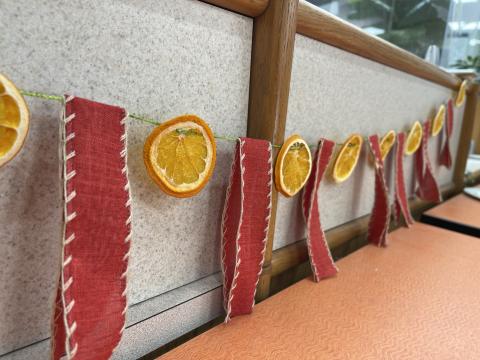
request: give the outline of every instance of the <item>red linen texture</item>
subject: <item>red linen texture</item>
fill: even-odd
[[[236,316],[252,313],[256,288],[262,268],[271,212],[272,174],[272,156],[271,145],[268,141],[246,138],[240,138],[236,147],[225,203],[222,222],[222,266],[224,278],[224,305],[226,312],[225,322]]]
[[[126,162],[126,111],[120,108],[74,97],[66,97],[65,117],[61,125],[62,132],[64,197],[65,206],[64,221],[64,242],[62,246],[62,268],[55,307],[53,345],[53,359],[57,360],[66,355],[66,359],[109,359],[121,338],[125,323],[126,299],[126,276],[130,243],[131,222],[130,201]]]
[[[450,99],[447,104],[446,123],[444,127],[445,131],[445,139],[444,146],[440,154],[439,163],[449,169],[450,169],[453,163],[450,148],[450,139],[453,132],[453,101]]]
[[[395,186],[394,213],[396,221],[399,222],[400,218],[400,215],[403,215],[407,227],[410,227],[414,222],[413,218],[410,212],[406,190],[404,175],[403,161],[405,145],[406,136],[404,132],[400,132],[397,136],[397,141],[395,157]]]
[[[416,151],[415,156],[415,172],[418,185],[416,193],[419,198],[431,202],[441,202],[441,194],[432,170],[428,152],[428,140],[430,136],[430,121],[426,121],[423,126],[423,130],[421,148]]]
[[[369,137],[369,144],[371,152],[374,158],[375,165],[375,198],[372,212],[369,223],[367,239],[371,243],[378,246],[387,246],[387,235],[390,218],[390,210],[388,192],[385,179],[384,168],[379,142],[378,135],[373,135]]]
[[[321,139],[319,143],[317,151],[310,176],[304,188],[302,202],[304,215],[307,227],[307,244],[314,281],[318,282],[322,279],[336,275],[338,270],[332,258],[325,234],[321,226],[318,193],[320,184],[335,147],[335,142],[325,139]]]

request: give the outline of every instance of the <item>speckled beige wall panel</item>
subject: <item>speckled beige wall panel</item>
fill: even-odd
[[[297,34],[296,39],[286,129],[286,136],[296,133],[300,134],[310,143],[316,143],[320,137],[325,137],[341,143],[352,133],[358,133],[364,136],[376,133],[382,136],[389,130],[408,131],[410,125],[416,120],[422,121],[433,114],[438,106],[452,95],[451,90],[349,53],[303,36]],[[369,213],[373,204],[374,192],[374,170],[366,161],[367,147],[365,145],[362,157],[353,175],[346,182],[336,185],[331,179],[331,172],[327,173],[319,191],[321,219],[324,229],[329,229]],[[305,238],[305,226],[301,211],[299,195],[290,199],[280,196],[277,214],[274,248],[279,248]],[[448,184],[452,178],[452,171],[438,166],[437,154],[442,136],[438,136],[430,141],[429,150],[436,177],[440,184]],[[413,157],[407,157],[404,162],[407,186],[411,195],[413,192]],[[455,121],[452,148],[456,151],[459,139],[463,109],[455,110]],[[388,174],[392,171],[392,156],[386,164]],[[392,176],[388,176],[389,180],[393,180]]]
[[[60,94],[65,92],[107,103],[124,106],[130,111],[163,120],[185,113],[194,113],[207,120],[215,132],[237,136],[245,135],[246,129],[252,24],[250,19],[195,0],[161,0],[54,1],[0,0],[0,71],[10,77],[22,88]],[[60,105],[28,98],[32,116],[32,128],[23,151],[11,164],[0,171],[0,354],[49,336],[49,320],[59,266],[61,219],[57,148]],[[217,168],[208,186],[196,198],[179,200],[164,195],[148,178],[142,162],[142,144],[152,126],[130,120],[128,134],[129,169],[133,195],[133,241],[129,277],[129,303],[135,303],[219,271],[219,220],[234,144],[219,143]]]

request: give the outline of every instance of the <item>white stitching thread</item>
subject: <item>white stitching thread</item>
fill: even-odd
[[[74,189],[73,191],[69,193],[65,200],[68,203],[76,197],[76,192]]]
[[[127,297],[128,291],[128,284],[127,280],[128,274],[128,261],[131,249],[130,247],[130,243],[132,236],[131,219],[132,221],[131,206],[131,202],[132,204],[130,186],[128,176],[128,165],[127,161],[128,157],[127,142],[128,144],[127,135],[127,121],[128,115],[126,112],[125,115],[120,121],[120,123],[123,127],[123,133],[120,137],[120,141],[123,143],[123,147],[120,153],[120,157],[123,159],[124,163],[121,173],[125,175],[126,181],[124,188],[124,190],[127,194],[127,200],[125,203],[125,207],[130,211],[125,225],[128,227],[128,232],[125,238],[124,242],[128,247],[127,251],[122,260],[127,263],[125,271],[121,274],[120,279],[124,281],[124,289],[121,296],[125,298],[125,306],[122,311],[123,323],[121,330],[119,332],[120,338],[122,335],[126,327],[126,314],[128,307],[128,301]],[[119,339],[117,345],[112,350],[112,355],[119,345],[120,339]]]
[[[63,116],[63,120],[60,125],[61,129],[62,142],[63,174],[63,186],[64,208],[63,240],[62,259],[61,284],[62,289],[61,294],[63,307],[63,320],[66,332],[65,345],[66,359],[70,360],[76,355],[78,348],[78,343],[75,344],[72,349],[70,343],[72,334],[76,330],[77,324],[74,320],[71,326],[68,321],[68,315],[71,311],[75,300],[72,298],[68,306],[65,306],[66,302],[65,294],[73,283],[73,278],[71,275],[66,282],[65,279],[65,268],[72,262],[72,255],[69,255],[65,260],[65,246],[71,243],[75,239],[75,235],[73,232],[66,240],[66,229],[67,223],[73,220],[77,216],[76,212],[68,213],[67,207],[67,203],[71,201],[73,193],[77,194],[74,190],[69,194],[67,196],[67,184],[75,175],[77,171],[73,170],[67,174],[67,162],[73,158],[75,153],[66,154],[66,143],[75,137],[75,135],[70,134],[66,137],[66,125],[75,118],[75,112],[65,118],[66,108],[64,108]],[[72,96],[68,96],[65,102],[66,104],[75,98]]]
[[[64,245],[67,245],[72,242],[75,238],[75,234],[73,232],[68,238],[64,240]]]
[[[314,260],[312,246],[310,236],[309,238],[311,223],[311,214],[313,207],[313,196],[317,196],[316,193],[316,179],[319,169],[319,163],[324,143],[322,139],[318,146],[316,164],[316,171],[314,175],[312,189],[310,194],[308,206],[308,210],[306,222],[307,226],[307,248],[313,273],[315,281],[319,281],[320,278],[316,264]]]
[[[399,134],[399,139],[402,138],[401,147],[400,145],[400,141],[397,141],[397,145],[396,152],[397,150],[396,159],[396,164],[395,171],[396,169],[395,188],[395,201],[399,203],[399,206],[403,215],[405,219],[405,223],[408,225],[406,226],[410,228],[412,219],[408,208],[406,209],[405,210],[404,205],[399,197],[398,186],[406,187],[405,186],[404,182],[403,173],[400,180],[403,181],[403,184],[397,185],[397,175],[399,171],[399,165],[403,160],[403,154],[405,142],[405,136]],[[397,222],[400,222],[400,214],[397,214]],[[402,173],[403,171],[403,165],[402,167]],[[398,195],[398,200],[397,198]],[[408,207],[408,203],[407,206]]]
[[[65,310],[67,313],[68,314],[72,309],[75,304],[75,302],[73,299],[67,306],[65,309]]]
[[[239,221],[235,241],[235,246],[236,250],[235,259],[236,257],[235,264],[234,274],[229,293],[227,307],[227,312],[225,320],[225,323],[230,320],[231,308],[232,303],[234,296],[234,291],[237,285],[237,280],[240,273],[239,269],[241,262],[240,254],[241,248],[239,244],[239,240],[241,236],[241,229],[243,221],[244,203],[244,179],[245,167],[243,166],[243,162],[245,155],[243,151],[243,147],[246,141],[243,140],[239,139],[239,155],[240,179],[241,201]]]
[[[388,190],[385,180],[384,176],[380,176],[380,179],[382,183],[382,189],[387,202],[387,212],[383,230],[380,236],[380,240],[377,246],[386,246],[387,244],[386,238],[388,231],[388,225],[391,217],[390,206],[388,206],[389,201]],[[378,154],[374,151],[371,139],[371,137],[368,138],[370,149],[374,158],[375,164],[375,189],[376,187],[376,181],[377,173],[380,169],[382,171],[381,175],[383,174],[383,162],[379,161],[377,156]],[[374,211],[377,207],[376,205],[377,203],[377,197],[375,193],[374,205],[373,207]],[[371,230],[370,225],[367,232],[367,239],[370,239]],[[378,135],[376,139],[378,143]],[[372,213],[373,216],[373,210]]]
[[[231,168],[229,181],[226,193],[225,203],[222,216],[221,230],[222,236],[221,244],[222,244],[221,268],[223,276],[223,303],[225,311],[228,313],[228,298],[227,294],[228,290],[226,284],[226,259],[226,247],[225,245],[227,228],[226,226],[228,214],[228,210],[230,206],[231,190],[237,164],[237,155],[235,149],[234,157]]]
[[[311,262],[312,271],[316,282],[321,280],[316,263],[313,256],[313,251],[310,236],[309,238],[311,223],[311,214],[313,210],[314,200],[318,195],[318,191],[321,183],[320,174],[320,162],[324,144],[326,140],[324,138],[319,142],[317,154],[315,174],[314,174],[312,190],[310,196],[310,201],[308,205],[309,208],[307,216],[307,248]],[[322,230],[322,239],[324,243],[324,247],[326,248],[329,259],[334,268],[338,271],[338,267],[337,267],[331,254],[329,246],[326,240],[325,234]],[[331,158],[333,155],[333,150],[327,159],[327,163],[329,163]],[[316,199],[317,205],[318,207],[318,199]],[[308,200],[304,198],[304,202]],[[322,219],[319,219],[320,224]]]
[[[253,309],[255,302],[255,298],[257,290],[258,283],[263,269],[264,259],[264,255],[266,251],[267,242],[271,216],[272,198],[272,161],[272,146],[270,142],[268,143],[269,161],[268,159],[269,170],[268,172],[269,180],[267,183],[268,193],[267,199],[268,197],[267,215],[265,218],[266,226],[264,230],[264,239],[262,240],[263,248],[261,252],[261,258],[259,266],[259,271],[257,274],[257,279],[255,283],[254,291],[253,295],[253,299],[251,307]]]

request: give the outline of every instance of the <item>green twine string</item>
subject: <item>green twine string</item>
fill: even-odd
[[[31,91],[24,90],[20,90],[20,93],[25,96],[38,98],[46,100],[50,100],[59,102],[63,104],[65,103],[64,96],[48,94],[46,93]],[[127,115],[129,118],[156,126],[160,125],[162,122],[157,121],[154,119],[146,117],[133,113]],[[214,134],[215,139],[220,140],[232,142],[235,142],[239,139],[236,137],[225,135]],[[272,144],[272,147],[277,148],[281,148],[281,145],[276,144]],[[311,144],[307,145],[311,148],[315,148],[317,146]],[[337,144],[335,145],[340,146],[344,144]]]

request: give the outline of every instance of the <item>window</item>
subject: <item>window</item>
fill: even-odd
[[[406,50],[424,58],[430,45],[438,46],[441,54],[436,63],[444,67],[459,67],[470,68],[475,67],[475,59],[477,59],[476,67],[480,67],[480,17],[480,0],[307,0],[315,5],[363,29],[370,34],[380,37]]]

